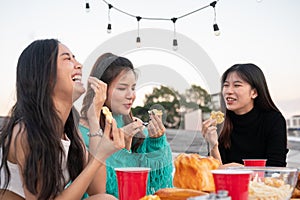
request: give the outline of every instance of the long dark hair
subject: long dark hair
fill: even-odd
[[[231,67],[224,72],[221,78],[221,91],[222,91],[224,83],[226,79],[229,74],[235,72],[239,77],[250,85],[252,89],[256,89],[258,96],[254,100],[254,106],[260,110],[265,111],[269,111],[273,110],[279,112],[279,110],[274,103],[270,95],[265,77],[261,69],[257,66],[248,62],[247,64],[236,64]],[[230,139],[230,135],[233,128],[232,121],[229,114],[230,111],[226,109],[225,101],[222,94],[221,96],[221,104],[222,110],[225,114],[225,119],[220,135],[220,143],[224,145],[226,149],[231,147]]]
[[[12,135],[15,125],[19,123],[20,127],[16,137],[21,137],[25,155],[25,163],[24,168],[20,170],[24,177],[24,183],[27,189],[34,195],[38,195],[38,199],[51,199],[58,195],[65,187],[65,182],[62,171],[62,160],[65,155],[61,142],[61,134],[66,133],[71,142],[71,144],[68,155],[67,165],[71,180],[74,180],[83,169],[85,160],[85,152],[84,145],[78,133],[77,123],[74,122],[74,118],[71,110],[65,125],[64,125],[57,112],[52,98],[57,76],[57,61],[59,41],[54,39],[48,39],[44,40],[37,40],[31,43],[22,53],[19,58],[17,66],[16,91],[17,100],[9,114],[9,118],[4,125],[0,137],[0,144],[2,151],[2,160],[0,170],[5,170],[5,177],[4,184],[6,189],[10,180],[10,174],[7,163],[8,161],[8,154],[10,145],[15,145],[18,139],[14,139],[14,144],[12,144]]]
[[[132,70],[136,74],[132,62],[128,59],[124,57],[117,56],[111,53],[104,53],[97,59],[90,73],[90,75],[98,78],[102,81],[107,84],[109,89],[111,83],[115,80],[115,78],[123,72]],[[81,111],[81,118],[87,120],[87,113],[88,109],[92,102],[94,95],[93,90],[88,83],[87,91],[85,96],[83,100]],[[137,148],[141,145],[145,137],[143,133],[139,131],[133,138],[131,150],[136,153]],[[123,120],[125,125],[133,122],[133,117],[131,111],[128,115],[124,115]],[[104,129],[104,117],[101,117],[100,125]]]

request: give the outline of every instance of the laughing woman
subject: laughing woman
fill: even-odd
[[[287,146],[287,132],[285,119],[271,98],[263,72],[259,67],[253,64],[236,64],[225,71],[221,79],[222,91],[221,105],[225,115],[225,120],[220,133],[219,140],[217,134],[217,127],[213,125],[216,121],[209,119],[203,123],[202,133],[212,147],[211,151],[211,155],[218,159],[224,164],[229,164],[238,163],[243,164],[243,159],[267,159],[266,166],[286,166]]]
[[[33,41],[20,55],[17,66],[16,89],[17,100],[11,111],[8,119],[1,130],[0,139],[0,165],[1,178],[0,183],[0,199],[11,200],[17,200],[21,199],[32,200],[58,199],[69,200],[80,199],[85,192],[89,193],[91,199],[116,199],[112,196],[107,194],[98,187],[97,179],[94,179],[106,158],[125,146],[123,131],[116,127],[115,121],[106,123],[103,136],[97,139],[102,144],[96,150],[94,147],[94,154],[88,157],[88,153],[78,131],[77,124],[72,112],[73,102],[73,92],[78,89],[80,94],[85,90],[81,81],[82,65],[77,61],[72,53],[65,45],[54,39]],[[88,116],[91,132],[96,132],[101,129],[98,122],[100,117],[97,113],[95,106],[102,98],[95,79],[91,78],[90,83],[95,95],[89,108]],[[69,181],[73,181],[71,185],[65,188]],[[113,141],[109,136],[113,134]]]

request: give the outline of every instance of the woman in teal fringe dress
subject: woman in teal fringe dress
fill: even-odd
[[[107,84],[107,90],[103,92],[103,106],[107,106],[112,113],[118,127],[123,129],[125,137],[125,147],[112,155],[106,161],[106,165],[100,169],[106,180],[102,179],[103,183],[100,187],[105,187],[107,193],[118,197],[118,188],[116,174],[113,168],[126,167],[147,167],[151,168],[147,186],[147,194],[153,194],[159,189],[164,188],[173,187],[172,180],[172,173],[173,169],[171,149],[165,134],[165,128],[162,122],[162,117],[151,111],[149,115],[150,120],[148,125],[145,127],[140,119],[133,117],[131,107],[136,97],[135,86],[136,88],[137,75],[131,62],[126,58],[117,56],[110,53],[105,53],[97,59],[91,71],[90,76],[97,77],[105,84]],[[88,135],[89,129],[89,125],[87,121],[87,111],[92,101],[94,94],[92,89],[88,86],[87,91],[85,95],[80,113],[81,116],[79,128],[87,147],[89,147],[89,139]],[[100,125],[104,129],[104,116],[101,112]]]

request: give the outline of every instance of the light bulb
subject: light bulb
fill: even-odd
[[[178,48],[178,44],[177,39],[173,39],[173,49],[175,52]]]
[[[109,23],[107,27],[107,33],[111,33],[111,23]]]
[[[136,44],[139,49],[141,46],[141,40],[139,36],[136,38]]]
[[[90,6],[88,2],[86,2],[86,12],[89,12],[90,10]]]
[[[220,35],[220,31],[218,25],[216,24],[214,24],[213,27],[215,35],[218,36]]]

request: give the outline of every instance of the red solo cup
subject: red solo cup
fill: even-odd
[[[244,165],[247,166],[257,166],[255,167],[262,166],[266,166],[266,163],[267,159],[243,159]]]
[[[265,167],[266,165],[266,163],[267,159],[243,159],[244,165],[245,166],[253,167],[251,166],[255,167]],[[264,177],[264,171],[259,171],[261,172],[255,172],[255,174],[253,174],[254,179],[255,177],[262,178]]]
[[[138,167],[127,167],[123,168],[115,168],[116,173],[118,182],[118,186],[119,200],[138,200],[146,195],[147,184],[148,178],[148,174],[150,170],[150,168]]]
[[[227,169],[223,170],[219,169],[221,170],[212,170],[213,177],[215,186],[216,192],[220,190],[226,190],[228,191],[228,195],[231,196],[231,200],[248,200],[248,191],[251,174],[254,172],[250,170],[241,170]]]

